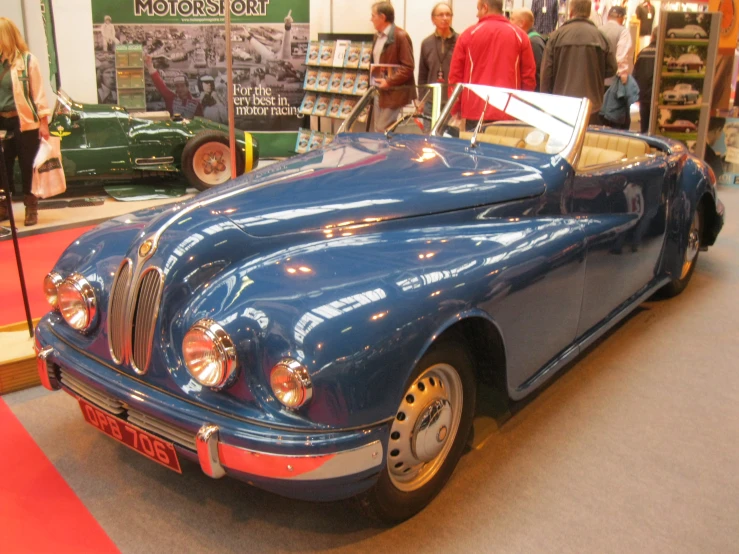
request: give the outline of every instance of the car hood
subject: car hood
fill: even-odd
[[[504,202],[541,195],[546,191],[544,172],[561,173],[553,164],[550,155],[485,144],[470,150],[467,142],[458,139],[401,135],[389,139],[381,135],[343,135],[326,148],[278,163],[244,176],[233,183],[199,195],[196,200],[214,213],[225,215],[247,234],[263,237],[432,214]]]

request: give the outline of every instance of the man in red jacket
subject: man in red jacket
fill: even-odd
[[[462,33],[457,42],[451,64],[449,79],[450,86],[460,83],[469,83],[532,91],[536,88],[536,66],[530,41],[526,33],[509,22],[503,14],[503,0],[478,0],[477,7],[478,24],[471,26]],[[465,90],[453,110],[454,115],[459,113],[461,103],[461,117],[467,120],[467,129],[473,129],[485,108],[484,121],[492,121],[512,118],[491,106],[485,107],[485,101],[469,90]]]

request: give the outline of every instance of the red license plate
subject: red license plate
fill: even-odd
[[[152,460],[181,474],[181,469],[175,449],[173,445],[100,409],[81,399],[78,399],[85,421],[92,425],[102,432]]]

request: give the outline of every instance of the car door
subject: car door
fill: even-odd
[[[626,163],[621,162],[583,173],[577,173],[573,182],[572,213],[582,223],[586,238],[586,266],[581,315],[578,330],[578,337],[608,316],[610,312],[640,291],[656,277],[663,244],[666,226],[666,200],[669,186],[667,157],[660,155],[651,155]]]

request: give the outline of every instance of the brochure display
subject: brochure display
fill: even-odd
[[[652,103],[658,108],[652,111],[649,131],[658,134],[685,142],[697,157],[703,157],[710,114],[710,106],[717,52],[720,20],[720,14],[687,12],[662,12],[661,17],[664,24],[660,26]]]
[[[323,40],[309,42],[305,60],[306,69],[303,87],[305,94],[299,109],[299,113],[310,116],[325,117],[333,119],[346,119],[354,108],[359,98],[366,92],[370,85],[370,76],[371,42],[355,42],[347,40]],[[330,133],[301,129],[297,138],[295,152],[302,153],[329,143],[328,137],[333,137]],[[357,121],[367,122],[368,108],[361,113]]]
[[[132,111],[146,111],[146,91],[143,52],[143,47],[139,44],[118,44],[115,48],[115,61],[118,104]]]

